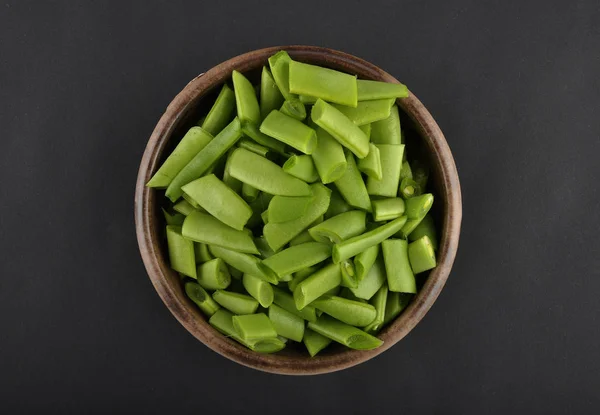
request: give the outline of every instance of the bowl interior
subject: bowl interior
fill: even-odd
[[[382,352],[406,335],[423,316],[437,297],[447,277],[455,255],[460,221],[460,189],[453,160],[442,133],[426,110],[414,95],[398,101],[408,160],[418,159],[427,162],[430,167],[428,190],[434,194],[435,202],[431,213],[438,229],[440,244],[438,267],[431,272],[418,275],[419,292],[411,303],[395,321],[384,328],[378,336],[385,341],[384,346],[371,351],[353,351],[336,344],[331,345],[314,358],[310,358],[303,345],[290,342],[283,351],[272,355],[262,355],[248,350],[234,341],[224,337],[209,325],[206,318],[186,296],[178,275],[169,268],[164,229],[165,225],[161,210],[166,204],[165,191],[148,189],[143,186],[189,129],[209,110],[223,82],[230,80],[231,70],[236,69],[245,74],[254,85],[260,81],[260,72],[268,57],[278,50],[286,49],[294,59],[354,74],[360,78],[395,82],[394,78],[373,65],[352,56],[322,48],[300,47],[286,47],[264,49],[234,58],[214,68],[190,82],[171,104],[150,139],[140,170],[136,192],[136,223],[142,256],[152,281],[165,303],[182,324],[194,335],[214,350],[237,362],[266,371],[290,374],[306,374],[330,372],[360,363]]]

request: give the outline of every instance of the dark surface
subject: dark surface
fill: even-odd
[[[574,2],[407,2],[324,2],[293,4],[266,1],[259,11],[248,2],[132,2],[98,6],[59,2],[3,2],[0,6],[0,175],[2,179],[0,206],[1,261],[0,266],[0,411],[8,413],[292,413],[544,413],[599,413],[600,405],[599,259],[600,101],[600,5],[593,0]],[[175,321],[153,290],[139,257],[133,226],[133,193],[137,169],[147,138],[171,98],[195,75],[234,55],[265,46],[296,43],[320,45],[343,50],[377,64],[409,85],[437,119],[453,151],[462,181],[464,208],[461,244],[454,270],[444,291],[426,318],[405,340],[372,361],[341,373],[309,378],[272,376],[233,364],[200,344]]]

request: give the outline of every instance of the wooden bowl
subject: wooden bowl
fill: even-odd
[[[159,121],[148,142],[140,165],[135,192],[135,213],[136,231],[141,255],[149,276],[157,292],[171,312],[188,331],[212,350],[240,364],[267,372],[298,375],[318,374],[341,370],[369,360],[388,349],[405,336],[419,323],[435,301],[447,280],[457,252],[462,214],[461,192],[459,180],[453,157],[443,134],[431,115],[419,100],[411,92],[408,98],[398,100],[403,128],[412,142],[407,146],[410,156],[418,148],[420,155],[428,160],[431,167],[430,180],[435,198],[433,214],[439,231],[440,244],[437,267],[427,275],[421,277],[420,290],[400,316],[380,332],[379,337],[385,342],[381,347],[368,351],[355,351],[333,344],[312,359],[301,345],[289,347],[276,354],[264,355],[251,351],[213,329],[195,305],[186,297],[177,274],[169,268],[164,231],[165,224],[160,208],[164,198],[163,192],[147,188],[145,185],[170,151],[187,130],[209,109],[221,85],[229,80],[234,69],[246,74],[253,81],[258,81],[260,70],[270,56],[283,48],[296,60],[332,68],[356,75],[360,78],[392,82],[398,82],[394,77],[372,64],[349,54],[325,48],[309,46],[284,46],[257,50],[233,58],[196,77],[174,98]]]

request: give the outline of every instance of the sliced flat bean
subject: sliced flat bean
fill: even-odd
[[[231,177],[229,170],[231,153],[233,152],[233,148],[228,152],[226,161],[224,166],[223,177],[223,183],[229,187],[238,194],[241,194],[242,186],[242,182],[235,178]]]
[[[404,145],[400,145],[378,144],[383,175],[381,180],[378,180],[371,177],[368,178],[366,186],[369,195],[372,195],[388,197],[394,197],[397,195],[400,179],[401,162],[404,151]]]
[[[348,287],[342,287],[337,295],[343,298],[349,299],[350,300],[368,303],[367,300],[366,300],[356,297]]]
[[[210,253],[208,249],[208,245],[204,244],[205,243],[194,242],[194,247],[196,263],[205,263],[215,258],[210,254]]]
[[[289,242],[289,246],[293,246],[309,242],[313,242],[315,241],[310,234],[308,230],[304,230],[306,231],[303,231],[295,237]]]
[[[243,183],[242,188],[242,198],[249,203],[257,199],[258,195],[259,197],[260,190],[254,187],[247,183]],[[251,212],[251,207],[250,210]]]
[[[311,357],[313,357],[329,345],[332,341],[332,340],[310,329],[306,328],[304,334],[303,341]]]
[[[260,93],[260,108],[261,118],[264,119],[272,110],[280,108],[284,100],[283,96],[276,84],[270,71],[265,67],[263,67],[261,76]]]
[[[166,195],[173,203],[183,194],[181,188],[182,186],[200,177],[239,140],[242,134],[240,121],[236,118],[228,125],[212,140],[180,171],[167,188]]]
[[[304,197],[274,196],[268,206],[269,217],[268,221],[272,223],[281,223],[297,219],[303,216],[307,210],[309,205],[312,201],[312,196]]]
[[[182,236],[182,228],[178,226],[170,225],[166,227],[167,242],[171,268],[180,273],[193,278],[197,278],[196,270],[194,249],[193,242]]]
[[[382,168],[381,157],[379,149],[376,145],[370,143],[369,145],[370,149],[369,154],[364,158],[359,160],[358,165],[358,169],[362,172],[366,174],[371,178],[378,180],[382,180],[383,174]]]
[[[297,119],[291,117],[277,110],[273,110],[264,120],[260,126],[260,131],[265,134],[278,140],[306,154],[311,154],[314,150],[317,143],[317,139],[315,131]]]
[[[400,122],[399,113],[397,105],[392,105],[389,118],[372,123],[371,136],[370,138],[372,143],[379,144],[394,144],[398,145],[402,143],[401,127]]]
[[[203,122],[202,127],[212,135],[216,135],[228,125],[234,117],[236,108],[235,94],[227,84],[224,84],[215,102]]]
[[[307,155],[293,155],[283,164],[283,170],[287,173],[304,181],[310,183],[315,182],[320,178],[314,164],[311,156]]]
[[[376,100],[390,98],[404,98],[408,97],[408,90],[406,86],[400,83],[391,83],[369,80],[357,80],[357,89],[358,101]]]
[[[331,194],[330,204],[328,209],[324,216],[328,219],[335,216],[348,211],[353,210],[353,207],[346,202],[338,191],[334,189]]]
[[[367,303],[349,300],[338,296],[325,295],[315,300],[313,304],[316,308],[346,324],[360,327],[369,325],[376,318],[377,312],[375,307]]]
[[[362,234],[366,228],[366,213],[363,211],[353,210],[333,217],[309,229],[309,233],[315,241],[327,243],[339,243],[349,238]]]
[[[408,245],[408,256],[411,267],[414,273],[416,274],[435,268],[437,264],[433,246],[428,236],[423,236]]]
[[[228,265],[228,269],[231,276],[233,278],[230,287],[229,287],[231,291],[239,292],[243,293],[243,289],[238,291],[237,289],[233,289],[234,283],[239,287],[239,284],[238,284],[241,280],[243,276],[243,273],[239,270],[233,267]]]
[[[352,151],[358,158],[363,158],[367,156],[369,151],[369,139],[362,130],[335,107],[319,99],[312,108],[311,114],[311,118],[317,125],[325,130],[341,144]]]
[[[421,196],[422,190],[419,184],[411,178],[406,177],[401,180],[398,192],[401,197],[406,200],[415,196]]]
[[[238,336],[245,340],[257,340],[267,338],[273,338],[277,336],[277,333],[270,319],[263,313],[256,313],[258,314],[253,314],[234,316],[232,318],[232,322]]]
[[[352,288],[356,288],[359,282],[357,278],[356,269],[352,260],[348,259],[343,261],[339,264],[341,269],[342,279],[341,286]]]
[[[278,335],[298,342],[302,341],[304,336],[305,324],[302,318],[274,304],[269,307],[268,316],[272,323]]]
[[[273,77],[281,93],[285,99],[295,98],[295,95],[290,92],[289,85],[289,66],[292,61],[287,52],[283,51],[278,51],[275,55],[271,56],[268,60]]]
[[[232,79],[234,87],[237,111],[237,116],[242,124],[249,123],[257,125],[259,124],[261,119],[259,103],[254,88],[250,82],[246,77],[236,70],[234,70],[232,74]]]
[[[324,100],[352,107],[357,107],[357,87],[356,76],[351,75],[330,69],[294,61],[289,62],[289,83],[290,91],[295,94],[309,95],[320,98]]]
[[[259,304],[255,299],[247,295],[223,290],[217,290],[212,295],[213,299],[220,305],[233,313],[238,315],[251,314],[255,313]]]
[[[182,235],[192,241],[205,243],[211,245],[215,245],[245,253],[259,253],[252,239],[246,232],[229,227],[210,215],[199,212],[194,212],[186,217],[182,229]]]
[[[388,198],[386,199],[380,199],[372,201],[373,215],[373,219],[377,222],[382,221],[386,221],[390,220],[395,219],[403,215],[405,211],[405,204],[403,199],[399,198]]]
[[[374,349],[382,345],[383,341],[357,328],[339,321],[323,313],[316,322],[309,322],[308,328],[341,344],[353,349],[360,350],[369,350]]]
[[[197,210],[206,211],[203,209],[201,209],[200,205],[188,195],[184,192],[182,196],[185,201],[191,205],[193,209]]]
[[[238,148],[232,154],[229,169],[231,176],[260,190],[270,194],[286,196],[310,196],[311,192],[308,184],[284,172],[281,167],[267,159],[242,148]]]
[[[362,252],[371,247],[380,243],[399,231],[406,222],[406,217],[402,216],[377,228],[334,245],[332,255],[334,263],[338,263]]]
[[[408,241],[415,241],[425,236],[428,237],[434,250],[438,249],[437,233],[435,225],[432,216],[429,214],[427,214],[418,225],[410,234],[408,237]]]
[[[261,265],[267,267],[275,273],[279,278],[296,272],[317,264],[323,261],[331,256],[331,246],[320,242],[310,242],[293,246],[283,250],[263,260]]]
[[[256,245],[260,253],[260,254],[263,258],[267,258],[271,256],[275,253],[269,246],[264,237],[265,236],[260,236],[262,237],[256,238],[254,240]]]
[[[358,282],[362,281],[368,273],[375,262],[379,253],[379,244],[369,247],[362,252],[356,255],[353,262],[355,267],[356,274],[356,278]]]
[[[412,269],[408,257],[408,241],[401,239],[389,239],[382,242],[382,248],[389,290],[395,292],[416,293],[416,283]]]
[[[187,282],[184,287],[186,294],[200,309],[203,313],[209,317],[211,316],[221,308],[212,298],[199,284],[192,282]]]
[[[208,290],[225,289],[231,284],[231,277],[227,266],[223,260],[219,258],[215,258],[198,266],[197,271],[197,280],[199,285]]]
[[[358,103],[357,107],[351,107],[343,105],[333,105],[337,109],[355,124],[360,126],[385,119],[390,116],[390,108],[394,103],[394,99],[380,99],[382,100],[363,101]]]
[[[183,192],[199,204],[202,208],[225,224],[237,230],[242,230],[251,216],[252,212],[251,208],[239,195],[220,180],[213,174],[202,177],[187,184],[182,187]]]
[[[364,132],[366,136],[370,139],[371,131],[371,123],[367,124],[360,125],[360,129]]]
[[[340,267],[336,264],[329,264],[298,284],[293,295],[296,306],[297,309],[301,310],[322,295],[328,291],[340,285],[341,281],[341,272]]]
[[[346,170],[343,176],[334,182],[337,189],[348,204],[354,207],[371,212],[371,201],[366,186],[358,169],[353,155],[347,149],[345,153],[347,164]]]
[[[327,210],[329,203],[331,191],[319,182],[310,186],[313,194],[313,201],[309,206],[304,216],[294,220],[282,223],[270,223],[265,226],[263,230],[264,235],[270,247],[276,252],[287,243],[307,228]]]
[[[244,139],[239,141],[239,147],[243,148],[261,156],[269,159],[270,152],[269,148],[258,143],[252,140]]]
[[[284,154],[286,147],[284,143],[264,134],[259,130],[259,126],[254,124],[246,124],[242,126],[242,130],[244,134],[259,144],[263,146],[267,147],[280,154]]]
[[[245,289],[251,296],[257,300],[262,307],[268,308],[272,304],[274,296],[273,289],[271,285],[267,282],[260,278],[244,272],[242,280]]]
[[[366,300],[370,300],[386,281],[386,273],[383,260],[380,255],[367,274],[359,283],[357,288],[350,288],[351,293],[358,298]]]
[[[312,105],[316,102],[318,98],[316,97],[311,96],[307,95],[299,95],[298,97],[301,102],[306,105]]]
[[[171,225],[180,226],[182,225],[185,218],[185,215],[184,215],[180,213],[171,214],[166,210],[162,207],[163,214],[165,218],[167,225]]]
[[[208,247],[212,255],[222,259],[229,265],[241,271],[258,277],[272,284],[277,284],[278,282],[277,278],[269,274],[264,273],[262,269],[259,266],[261,261],[257,257],[228,249],[213,245]]]
[[[298,99],[293,99],[285,100],[283,104],[281,105],[280,112],[284,114],[300,121],[304,120],[307,114],[306,109],[303,103]]]
[[[150,180],[147,184],[148,187],[161,188],[167,188],[172,181],[177,175],[213,138],[210,133],[199,127],[192,127],[185,135],[177,146]]]
[[[311,266],[297,272],[293,274],[293,279],[288,282],[288,287],[291,292],[293,292],[298,284],[316,272],[320,268],[316,266]]]
[[[393,292],[389,291],[387,300],[383,325],[385,326],[397,317],[409,303],[413,296],[412,294]]]
[[[406,200],[406,214],[409,219],[422,219],[429,211],[433,203],[434,196],[430,193],[410,198]]]
[[[342,145],[327,132],[319,126],[316,130],[317,138],[317,145],[312,154],[312,158],[317,171],[321,180],[325,184],[334,182],[343,176],[346,170],[347,164],[346,157]]]
[[[397,233],[393,235],[398,238],[407,239],[411,234],[418,226],[421,222],[423,218],[416,218],[418,219],[413,219],[407,220],[406,224],[401,228],[401,230],[397,232]]]
[[[382,286],[373,297],[371,301],[372,306],[376,309],[376,315],[372,322],[365,326],[363,330],[369,333],[375,333],[379,331],[383,325],[388,294],[388,288],[385,282]]]
[[[316,309],[312,306],[309,305],[300,310],[296,307],[293,296],[287,292],[283,290],[273,286],[274,296],[274,303],[284,309],[308,321],[316,321]]]

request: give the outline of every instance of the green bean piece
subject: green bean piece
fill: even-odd
[[[404,145],[400,145],[378,144],[383,175],[381,180],[378,180],[371,177],[368,178],[366,186],[369,195],[372,195],[388,197],[395,197],[397,194],[400,181],[400,173],[402,156],[404,152]]]
[[[315,356],[332,342],[332,340],[310,329],[306,328],[304,332],[304,336],[303,341],[311,357]]]
[[[261,214],[261,218],[264,224],[264,225],[268,224],[269,220],[268,221],[269,215],[268,209]]]
[[[291,292],[293,292],[298,284],[307,278],[318,270],[319,266],[315,265],[303,269],[293,274],[293,279],[288,282],[288,287]]]
[[[237,117],[229,124],[197,154],[193,158],[177,175],[169,185],[166,191],[166,195],[173,203],[183,194],[181,187],[190,182],[200,177],[220,158],[235,144],[242,135],[240,120]]]
[[[247,183],[243,183],[242,188],[242,199],[250,203],[251,202],[257,199],[258,195],[259,197],[260,190],[254,187]],[[251,212],[251,208],[249,208],[250,210]]]
[[[353,155],[347,149],[345,153],[347,164],[346,170],[343,176],[334,182],[337,189],[348,204],[354,207],[371,212],[371,203],[367,188],[358,169]]]
[[[375,144],[370,143],[369,145],[370,149],[369,154],[364,158],[359,160],[358,164],[358,168],[361,172],[365,173],[368,177],[377,180],[382,180],[383,176],[381,157],[379,148]]]
[[[284,100],[284,99],[272,76],[271,72],[265,67],[263,67],[261,75],[260,94],[260,108],[261,118],[264,119],[272,110],[280,108]]]
[[[207,245],[203,243],[194,242],[195,259],[197,264],[199,264],[207,262],[213,259],[215,258],[210,254],[210,253],[208,249],[208,245]]]
[[[306,105],[312,105],[316,102],[318,98],[313,96],[305,95],[299,95],[298,98],[300,101],[301,102]]]
[[[422,195],[410,198],[406,200],[406,207],[405,211],[408,219],[421,219],[427,214],[431,207],[433,203],[434,198],[431,193],[427,193]]]
[[[386,199],[380,199],[372,201],[373,217],[374,221],[378,222],[382,221],[386,221],[390,220],[395,219],[403,215],[405,211],[405,203],[403,199],[399,198],[388,198]]]
[[[194,241],[222,247],[245,253],[259,253],[251,237],[244,230],[237,230],[226,225],[217,219],[210,215],[196,211],[187,216],[182,227],[182,235],[186,238]]]
[[[298,284],[295,289],[293,295],[296,306],[297,309],[301,310],[326,292],[340,285],[341,281],[341,271],[339,265],[335,264],[329,264]]]
[[[274,304],[269,307],[268,315],[278,335],[293,340],[297,342],[301,342],[304,336],[305,326],[304,320],[295,314],[288,311]]]
[[[309,205],[312,201],[312,197],[300,197],[278,196],[274,196],[269,204],[268,211],[269,216],[268,221],[272,223],[281,223],[297,219],[303,216],[307,210]]]
[[[259,124],[261,120],[259,103],[253,86],[246,77],[236,70],[232,71],[232,78],[235,94],[237,113],[238,118],[242,124],[249,123],[257,125]]]
[[[238,146],[266,158],[268,158],[270,150],[269,148],[258,143],[252,140],[244,139],[239,141]]]
[[[251,314],[255,313],[259,304],[255,299],[247,295],[223,290],[217,290],[212,295],[213,299],[220,305],[233,313],[238,315]]]
[[[415,196],[421,196],[422,190],[419,184],[411,178],[406,177],[401,180],[398,192],[402,198],[406,200]]]
[[[355,301],[366,303],[368,303],[366,300],[356,297],[348,287],[339,287],[341,288],[338,294],[337,295],[343,298],[344,298]]]
[[[311,156],[307,155],[293,155],[283,164],[283,170],[287,173],[304,181],[310,183],[315,182],[320,178],[314,164]]]
[[[314,96],[323,100],[353,107],[357,107],[357,87],[356,76],[351,75],[331,69],[294,61],[289,62],[289,84],[290,92],[297,94]]]
[[[402,216],[394,220],[372,230],[346,240],[340,243],[336,243],[333,248],[332,253],[333,261],[337,264],[344,260],[354,256],[364,251],[371,246],[376,245],[380,243],[399,231],[406,222],[406,216]]]
[[[284,114],[297,120],[301,121],[305,119],[307,114],[306,109],[303,103],[299,99],[293,98],[295,99],[291,99],[285,100],[283,104],[281,105],[280,112]]]
[[[339,243],[347,239],[364,233],[366,228],[366,213],[363,211],[353,210],[333,217],[313,227],[308,230],[313,239],[318,242],[329,243]]]
[[[232,322],[237,334],[244,340],[258,340],[260,339],[277,337],[277,333],[273,324],[269,318],[264,313],[259,313],[255,314],[251,314],[235,316],[232,317]]]
[[[437,231],[432,217],[430,214],[427,214],[418,225],[410,234],[408,237],[408,241],[415,241],[425,236],[428,237],[434,250],[437,251],[438,247],[437,235]]]
[[[369,139],[362,130],[335,107],[319,99],[313,107],[311,114],[311,119],[320,127],[326,131],[341,144],[353,152],[357,157],[362,159],[368,155],[369,149]]]
[[[317,141],[317,145],[311,156],[319,176],[324,184],[331,183],[342,177],[346,171],[347,165],[346,157],[342,145],[327,132],[322,128],[316,127]]]
[[[308,230],[304,230],[306,231],[303,231],[291,240],[290,239],[289,246],[293,246],[298,245],[309,242],[313,242],[315,241],[310,234]]]
[[[198,203],[194,199],[184,192],[182,196],[185,201],[191,205],[193,209],[198,210],[205,212],[207,211],[203,209],[202,209]]]
[[[369,350],[374,349],[382,345],[383,341],[357,328],[339,321],[323,313],[315,322],[309,322],[308,328],[322,335],[331,339],[352,349],[361,350]]]
[[[424,236],[409,244],[408,245],[408,256],[411,267],[414,273],[416,274],[435,268],[437,264],[435,254],[432,243],[428,236]]]
[[[343,261],[339,264],[341,271],[342,278],[341,282],[341,286],[352,288],[356,288],[359,282],[357,278],[356,269],[352,260],[348,259]]]
[[[375,144],[393,144],[397,145],[402,144],[402,138],[400,121],[398,108],[396,104],[391,107],[389,118],[372,123],[371,134],[371,142]]]
[[[185,218],[185,215],[184,215],[180,213],[171,214],[166,210],[162,207],[163,214],[165,218],[167,225],[171,225],[180,226],[182,225]]]
[[[271,256],[275,253],[269,246],[264,237],[265,236],[260,236],[262,237],[256,238],[254,240],[255,244],[259,250],[260,254],[263,258],[267,258]]]
[[[382,248],[389,290],[395,292],[416,293],[416,281],[408,257],[408,241],[401,239],[389,239],[382,242]]]
[[[273,77],[281,93],[285,99],[295,98],[295,95],[290,92],[289,83],[289,67],[292,60],[286,51],[280,51],[271,56],[268,60]]]
[[[309,242],[302,244],[293,246],[283,250],[267,258],[262,261],[261,267],[267,267],[275,273],[279,278],[294,273],[311,266],[318,264],[331,256],[331,246],[320,242]]]
[[[408,161],[403,161],[400,173],[400,179],[401,181],[406,178],[412,179],[413,176],[411,167]],[[406,156],[406,150],[403,155]]]
[[[413,296],[412,294],[404,293],[393,292],[389,291],[388,294],[385,311],[384,321],[382,326],[386,325],[396,318],[410,302]]]
[[[200,309],[203,313],[209,317],[213,315],[220,307],[212,298],[199,284],[192,282],[186,282],[184,288],[186,294]]]
[[[398,238],[407,239],[418,226],[421,222],[423,218],[419,218],[415,219],[407,220],[406,224],[402,227],[400,231],[397,232],[397,233],[393,235]]]
[[[411,166],[413,174],[413,178],[419,185],[422,190],[425,191],[428,180],[429,174],[429,170],[427,166],[423,163],[417,160],[413,162]]]
[[[223,175],[223,183],[226,185],[238,194],[241,194],[243,183],[236,179],[231,176],[229,171],[230,161],[230,156],[234,149],[230,149],[228,152],[226,161],[224,166]]]
[[[404,98],[408,97],[408,89],[405,84],[397,83],[391,83],[369,80],[357,80],[357,89],[358,101],[364,101],[385,99],[394,98],[392,99],[400,98]]]
[[[369,272],[371,268],[375,262],[379,253],[379,243],[367,249],[355,256],[353,261],[355,269],[356,275],[356,280],[360,283],[365,277]]]
[[[211,134],[214,135],[218,134],[234,118],[236,107],[236,98],[232,89],[226,84],[224,84],[214,104],[202,124],[202,127]]]
[[[246,124],[242,126],[242,130],[244,134],[259,144],[266,147],[271,149],[277,153],[281,154],[285,154],[286,145],[282,142],[261,132],[258,125],[250,124]]]
[[[261,261],[257,257],[228,249],[213,245],[210,245],[209,249],[212,255],[225,261],[228,265],[241,271],[258,277],[270,283],[277,284],[278,282],[277,278],[273,275],[265,273],[259,266]]]
[[[376,293],[371,300],[372,305],[376,311],[376,315],[372,322],[364,326],[364,331],[372,334],[376,333],[380,330],[383,325],[385,314],[387,300],[389,291],[387,285],[384,283],[381,287]]]
[[[371,130],[371,123],[367,124],[364,124],[359,126],[361,130],[365,133],[365,134],[370,140]]]
[[[275,195],[290,196],[311,196],[311,191],[308,184],[286,173],[278,165],[267,159],[242,148],[238,148],[231,154],[230,172],[231,176],[264,192]]]
[[[243,345],[254,351],[262,353],[274,353],[280,351],[285,347],[285,343],[276,337],[250,341],[243,340],[237,333],[233,324],[233,314],[227,310],[223,309],[220,309],[209,319],[209,323],[219,331],[227,336],[232,338]]]
[[[227,266],[223,260],[219,258],[215,258],[202,264],[197,267],[197,281],[199,285],[208,290],[225,289],[231,284],[231,277]]]
[[[193,242],[185,238],[182,234],[182,228],[174,225],[168,225],[166,228],[167,242],[171,268],[180,273],[192,278],[197,278],[196,270],[194,249]]]
[[[317,137],[315,131],[297,119],[291,117],[277,110],[273,110],[264,120],[260,126],[260,131],[268,136],[272,137],[306,154],[312,154],[317,144]]]
[[[344,323],[354,326],[358,326],[360,327],[369,325],[376,318],[377,312],[375,307],[367,303],[359,302],[346,299],[338,296],[324,295],[314,301],[312,305],[316,308]]]
[[[325,214],[325,218],[329,219],[330,218],[339,215],[339,214],[353,210],[353,207],[348,204],[337,190],[333,190],[331,194],[330,204],[328,209]]]
[[[355,124],[360,126],[385,119],[390,116],[390,109],[394,103],[394,99],[383,99],[381,100],[363,101],[358,103],[357,107],[352,107],[334,104],[333,106],[337,109]]]
[[[297,219],[281,223],[269,223],[263,228],[263,233],[269,245],[274,251],[278,251],[282,247],[307,228],[316,220],[325,213],[328,207],[330,198],[331,191],[326,187],[318,182],[310,186],[314,198],[303,216]]]
[[[277,287],[273,287],[274,295],[274,304],[275,304],[289,312],[298,316],[308,321],[316,321],[317,317],[316,314],[316,310],[312,305],[308,305],[301,310],[299,310],[296,306],[293,296],[289,293]]]
[[[252,275],[244,272],[242,280],[245,289],[251,296],[257,300],[262,307],[268,308],[272,304],[274,296],[272,286],[261,278]]]
[[[251,216],[252,211],[249,205],[239,195],[220,180],[213,174],[202,177],[187,184],[182,187],[183,192],[199,204],[206,211],[225,224],[237,230],[242,230]]]
[[[146,186],[156,188],[167,188],[172,181],[183,168],[213,139],[212,135],[200,127],[192,127],[184,136],[176,147],[161,166],[152,177]]]
[[[386,273],[383,258],[379,256],[364,278],[359,283],[357,288],[349,288],[349,289],[355,297],[366,300],[370,300],[386,281]]]
[[[185,200],[181,200],[173,206],[173,209],[179,213],[185,216],[187,216],[193,212],[197,211],[189,202]]]
[[[234,291],[238,292],[230,287],[233,285],[235,280],[237,280],[236,283],[241,281],[241,280],[243,276],[243,272],[233,267],[228,265],[228,269],[231,277],[232,277],[232,285],[229,286],[230,290]],[[241,292],[244,290],[240,291]]]
[[[286,274],[279,278],[279,283],[289,283],[293,278],[293,274]],[[286,284],[282,284],[282,286],[284,285]]]

